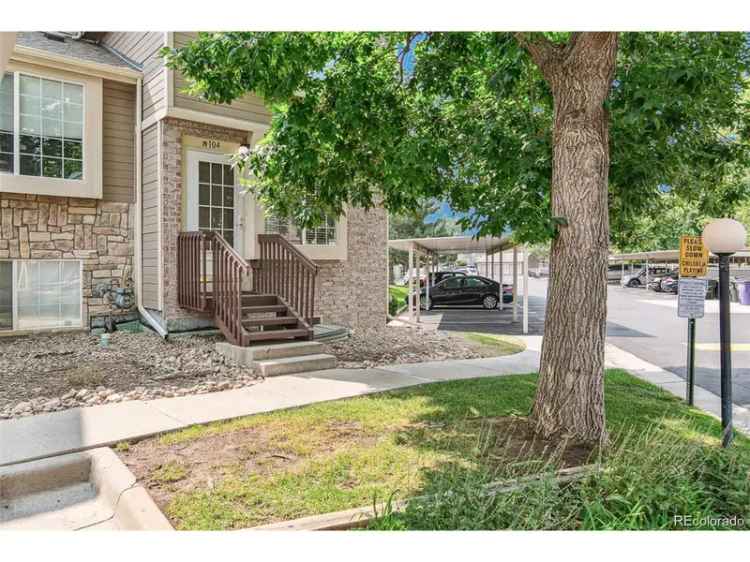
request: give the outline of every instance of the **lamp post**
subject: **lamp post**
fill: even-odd
[[[729,257],[736,252],[744,248],[747,235],[744,225],[732,219],[725,218],[715,220],[705,226],[703,233],[703,240],[708,250],[719,258],[720,331],[721,398],[722,446],[727,447],[732,443],[732,416],[731,337],[729,286]]]

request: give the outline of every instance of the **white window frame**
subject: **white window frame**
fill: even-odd
[[[83,260],[79,259],[66,259],[2,259],[1,261],[12,263],[12,328],[9,330],[0,330],[0,334],[5,334],[19,332],[41,332],[57,330],[79,330],[85,326],[84,310],[83,285],[84,281]],[[60,262],[77,262],[79,265],[79,278],[80,282],[79,297],[79,308],[80,324],[77,325],[65,326],[23,328],[18,328],[18,285],[17,281],[18,269],[18,261],[37,262],[47,262],[51,261]]]
[[[14,73],[14,173],[0,173],[0,193],[6,192],[65,197],[74,197],[102,199],[103,189],[102,159],[103,155],[103,82],[101,78],[85,76],[69,72],[44,68],[32,64],[9,63],[5,73]],[[82,150],[83,156],[82,179],[70,179],[20,175],[20,79],[21,75],[79,85],[83,87],[83,127]]]
[[[327,260],[346,261],[348,258],[348,242],[347,237],[348,223],[346,213],[336,219],[335,224],[335,244],[321,245],[305,243],[304,236],[300,244],[292,241],[293,245],[310,259],[315,260]],[[256,203],[255,208],[254,222],[259,233],[265,233],[265,224],[266,214],[261,205]],[[256,255],[260,255],[256,244]]]
[[[333,231],[334,229],[334,234],[333,241],[327,244],[318,244],[314,242],[308,242],[307,237],[309,229],[305,227],[301,229],[299,240],[299,243],[294,240],[291,237],[287,238],[295,244],[293,245],[326,247],[335,246],[337,242],[338,232],[338,224],[336,220],[334,220]],[[297,228],[291,219],[286,219],[288,232],[290,232],[294,229]],[[266,215],[264,218],[264,230],[266,230],[268,220],[274,218]],[[318,227],[313,227],[312,231],[316,228],[330,228],[326,225],[321,225]],[[275,220],[281,222],[279,218]]]
[[[86,84],[82,81],[46,76],[36,73],[24,71],[16,71],[12,73],[14,77],[14,94],[14,171],[13,175],[18,176],[49,179],[58,181],[73,182],[82,182],[86,180],[85,173],[85,165],[88,157],[84,135],[82,134],[81,144],[82,154],[81,158],[83,178],[73,179],[48,177],[41,174],[37,176],[28,176],[21,174],[20,165],[21,155],[20,151],[21,121],[20,103],[21,101],[20,84],[22,76],[39,79],[41,88],[41,81],[50,80],[62,83],[63,96],[65,83],[82,87],[82,132],[85,133],[87,117],[85,109],[87,105]],[[43,129],[43,118],[40,113],[39,118]],[[63,170],[64,175],[64,157],[61,156]],[[39,162],[41,167],[43,172],[43,162]],[[64,120],[62,124],[64,133]],[[60,149],[64,151],[64,145]],[[40,138],[44,136],[40,133]]]

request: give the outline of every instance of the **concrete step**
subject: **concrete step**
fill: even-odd
[[[306,328],[293,328],[289,329],[280,329],[256,331],[252,331],[246,334],[251,346],[254,342],[263,341],[278,341],[282,342],[286,340],[309,339],[312,332]]]
[[[307,356],[322,353],[323,344],[313,341],[296,341],[298,342],[278,343],[263,343],[257,344],[247,347],[236,346],[226,342],[216,342],[216,349],[217,352],[231,359],[241,365],[252,366],[255,362],[265,360]]]
[[[274,305],[279,304],[278,299],[276,295],[264,294],[253,294],[243,293],[242,298],[242,302],[243,306],[253,306]]]
[[[249,320],[243,320],[242,324],[247,328],[251,327],[268,326],[296,326],[298,323],[298,319],[293,316],[280,316],[282,317],[253,319]]]
[[[265,377],[314,371],[334,368],[336,365],[336,359],[333,355],[325,354],[315,354],[302,356],[263,360],[255,363],[261,374]]]
[[[280,304],[269,304],[267,305],[258,305],[244,306],[243,304],[242,311],[243,315],[247,315],[252,314],[273,312],[277,313],[281,312],[286,313],[287,311],[287,306]]]

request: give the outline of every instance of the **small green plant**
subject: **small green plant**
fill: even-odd
[[[130,446],[129,442],[125,441],[123,441],[117,443],[114,448],[116,452],[127,452],[130,450]]]
[[[171,461],[163,465],[152,473],[152,479],[157,482],[164,483],[169,483],[178,481],[184,479],[187,475],[187,469],[179,463]]]

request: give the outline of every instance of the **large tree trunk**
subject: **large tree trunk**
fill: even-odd
[[[575,33],[567,46],[559,47],[549,44],[528,48],[552,89],[554,101],[553,170],[551,193],[552,213],[561,220],[551,249],[549,285],[538,387],[532,415],[537,431],[545,436],[557,436],[585,442],[604,443],[606,439],[603,387],[609,229],[607,196],[609,163],[608,116],[603,104],[608,95],[614,73],[618,35],[614,33]]]

